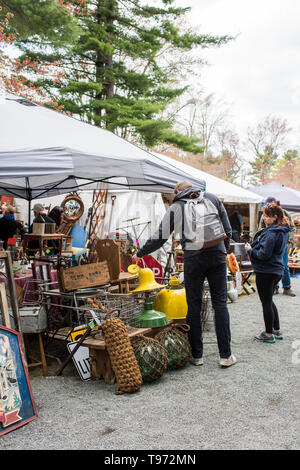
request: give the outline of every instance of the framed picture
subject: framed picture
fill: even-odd
[[[37,418],[36,406],[32,394],[31,386],[29,380],[28,371],[25,365],[20,335],[19,333],[4,326],[0,326],[0,436],[5,434]]]

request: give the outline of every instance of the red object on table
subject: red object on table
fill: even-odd
[[[7,243],[9,245],[16,245],[17,239],[15,238],[8,238]]]

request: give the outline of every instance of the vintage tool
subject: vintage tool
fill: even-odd
[[[181,286],[179,280],[176,276],[172,276],[169,282],[169,286],[158,293],[155,299],[154,304],[154,308],[159,311],[165,313],[168,319],[181,319],[186,317],[188,306],[187,308],[186,293],[185,288]]]
[[[111,195],[111,206],[109,222],[107,233],[109,234],[110,232],[111,227],[112,217],[115,201],[117,196],[115,195]]]

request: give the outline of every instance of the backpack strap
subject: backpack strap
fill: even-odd
[[[200,194],[197,200],[200,202],[202,202],[204,198],[204,191],[200,191]]]

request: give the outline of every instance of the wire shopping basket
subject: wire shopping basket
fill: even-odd
[[[134,297],[129,294],[115,294],[107,293],[100,299],[89,299],[90,303],[79,308],[83,310],[84,323],[89,323],[93,318],[91,311],[95,314],[100,322],[101,322],[110,317],[118,317],[128,326],[135,327],[135,317],[144,311],[144,299]]]

